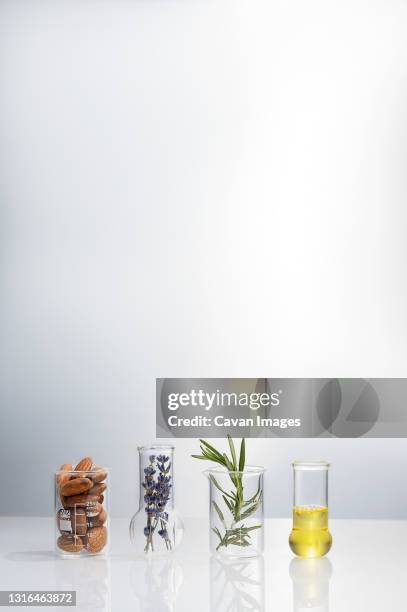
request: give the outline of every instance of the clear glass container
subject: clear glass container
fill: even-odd
[[[89,469],[83,470],[70,469],[66,467],[55,472],[55,548],[57,553],[64,557],[73,557],[104,554],[108,552],[109,539],[109,515],[108,511],[109,493],[109,468],[91,465]]]
[[[264,468],[256,466],[248,466],[242,471],[229,471],[221,467],[206,470],[204,473],[209,480],[210,492],[210,548],[212,553],[216,555],[236,557],[252,557],[263,553],[264,544],[263,480]]]
[[[147,554],[170,553],[179,545],[183,534],[183,524],[175,510],[174,501],[174,447],[166,444],[138,447],[140,472],[140,493],[139,510],[133,517],[130,524],[130,539],[138,552],[143,552]]]
[[[315,558],[324,556],[330,550],[332,543],[332,537],[328,528],[328,475],[329,463],[324,461],[312,462],[302,462],[298,461],[293,463],[294,481],[293,526],[289,539],[291,550],[300,557]]]

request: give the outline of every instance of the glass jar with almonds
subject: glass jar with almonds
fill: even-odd
[[[63,464],[55,474],[55,535],[56,550],[61,556],[68,557],[103,554],[107,552],[109,541],[109,523],[108,510],[109,470],[94,463],[92,457],[86,457],[76,464]]]

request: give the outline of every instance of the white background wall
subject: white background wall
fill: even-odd
[[[269,376],[407,376],[406,348],[407,44],[407,3],[401,0],[358,0],[58,1],[0,1],[0,270],[1,312],[0,512],[4,514],[50,514],[52,505],[51,472],[61,463],[89,453],[112,468],[112,513],[128,517],[137,507],[136,445],[155,439],[154,377]],[[262,440],[249,445],[249,459],[267,466],[267,513],[276,517],[290,514],[290,461],[297,457],[323,457],[333,461],[331,505],[334,516],[406,518],[406,440]],[[203,464],[188,459],[197,442],[177,439],[177,494],[181,515],[206,515],[206,486],[200,473]]]

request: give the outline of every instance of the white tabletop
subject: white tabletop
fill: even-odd
[[[186,520],[184,541],[176,553],[149,562],[134,555],[128,541],[128,522],[117,518],[111,524],[112,542],[110,556],[60,560],[53,552],[53,528],[51,519],[1,517],[0,522],[0,589],[5,590],[77,590],[77,610],[97,610],[159,612],[225,612],[254,610],[258,611],[366,612],[404,609],[406,598],[406,563],[407,521],[330,521],[334,542],[328,557],[314,561],[295,559],[288,548],[287,540],[290,527],[290,520],[266,520],[266,553],[260,558],[226,564],[210,557],[208,550],[206,521]]]

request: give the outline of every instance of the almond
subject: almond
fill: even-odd
[[[71,496],[76,495],[87,492],[91,488],[93,483],[90,479],[81,477],[76,477],[70,480],[69,480],[62,485],[60,491],[61,495],[65,496]]]
[[[83,541],[79,536],[63,534],[58,538],[57,542],[57,546],[61,549],[67,552],[74,552],[76,553],[81,551],[84,547]]]
[[[102,508],[102,509],[98,516],[98,521],[102,524],[104,524],[105,523],[107,518],[107,514],[106,510]]]
[[[101,509],[101,506],[98,502],[98,497],[85,494],[81,494],[64,498],[64,508],[72,508],[77,506],[86,508],[95,512],[95,513],[99,513]]]
[[[105,547],[107,540],[107,531],[105,527],[95,527],[90,529],[88,533],[87,540],[87,550],[92,553],[97,553],[101,551]]]
[[[86,507],[86,512],[88,517],[96,517],[104,510],[99,502],[92,502],[94,503],[90,504]]]
[[[98,502],[101,504],[103,504],[104,500],[104,495],[100,495],[98,498]]]
[[[89,475],[89,476],[93,481],[95,484],[104,481],[107,477],[107,471],[102,468],[103,467],[97,466],[93,469],[93,470]]]
[[[107,519],[107,514],[106,512],[103,508],[99,514],[99,515],[91,517],[89,517],[88,522],[88,526],[91,528],[98,527],[102,527],[106,521]]]
[[[72,533],[79,536],[83,536],[86,535],[87,529],[87,519],[85,510],[82,508],[74,508],[70,510],[70,518],[72,530]]]
[[[57,483],[60,487],[66,482],[69,480],[71,475],[68,473],[73,470],[72,469],[72,464],[62,464],[60,468],[60,472],[68,472],[66,473],[58,473],[57,476]]]
[[[94,484],[90,490],[89,489],[89,494],[99,496],[106,490],[107,486],[105,483],[99,482],[101,483]]]
[[[76,471],[86,471],[86,472],[92,469],[93,461],[94,460],[90,457],[85,457],[76,465],[75,470]]]

